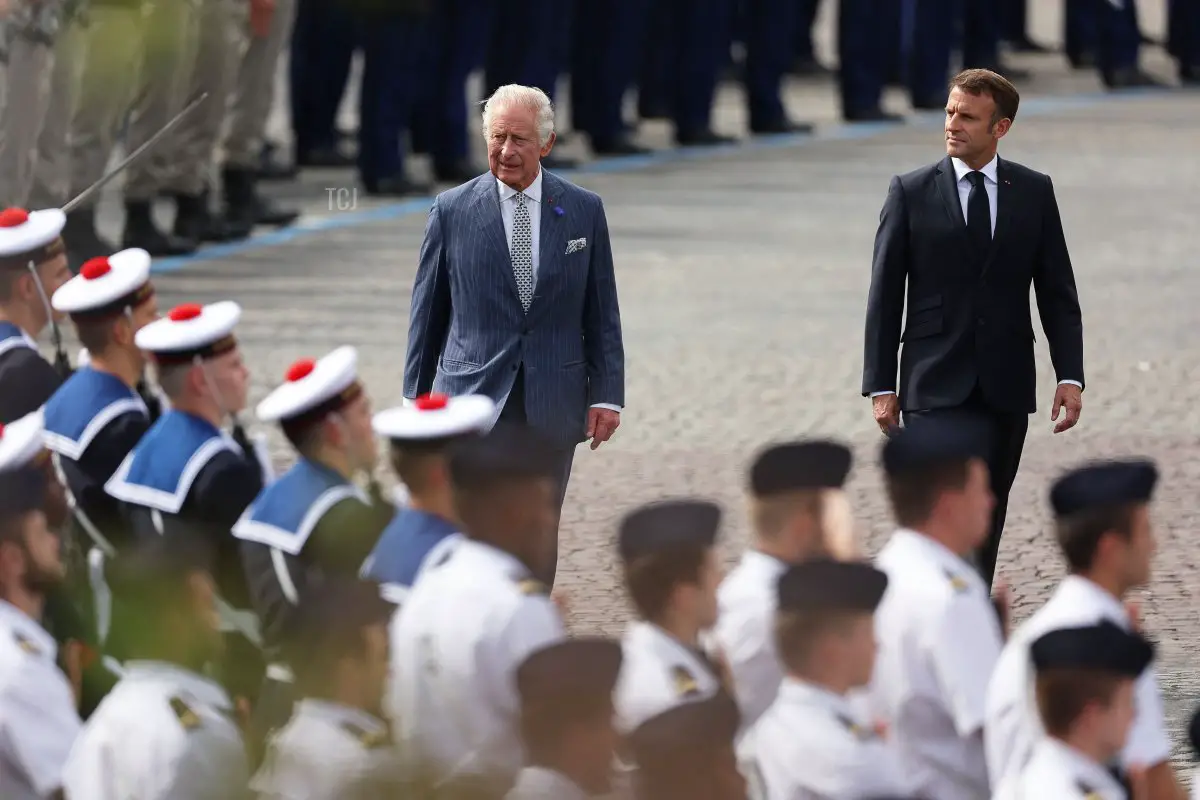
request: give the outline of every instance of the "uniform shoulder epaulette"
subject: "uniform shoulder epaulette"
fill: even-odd
[[[876,731],[868,727],[863,726],[857,723],[850,717],[840,714],[835,714],[837,719],[852,735],[861,740],[868,740],[876,738],[878,735]]]
[[[688,697],[699,693],[700,690],[699,685],[693,673],[683,666],[678,665],[673,667],[671,673],[673,682],[677,695],[681,697]]]
[[[37,656],[42,654],[42,650],[33,640],[18,632],[14,632],[15,642],[20,650],[30,655]]]
[[[191,730],[202,726],[202,720],[198,713],[194,710],[181,698],[177,696],[172,696],[169,701],[169,705],[177,717],[182,727],[186,730]]]
[[[970,587],[970,583],[966,579],[949,569],[945,569],[944,572],[949,582],[952,589],[956,592],[960,593],[965,591]]]
[[[342,729],[348,733],[367,749],[377,749],[389,745],[391,740],[387,730],[369,730],[351,721],[345,721],[341,723]]]
[[[521,594],[528,596],[550,595],[550,590],[548,586],[539,580],[531,578],[526,578],[518,582],[518,588]]]

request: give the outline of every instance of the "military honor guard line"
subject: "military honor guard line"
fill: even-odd
[[[999,424],[986,387],[932,409],[906,407],[878,451],[896,530],[874,558],[861,550],[844,488],[854,465],[849,447],[825,439],[771,443],[753,456],[745,478],[754,540],[727,576],[717,554],[725,510],[705,498],[666,498],[627,512],[614,535],[614,556],[635,617],[620,640],[573,634],[553,587],[561,509],[576,444],[602,445],[616,432],[624,404],[624,357],[611,244],[600,198],[542,169],[554,132],[550,101],[540,90],[513,86],[484,109],[492,170],[434,204],[414,290],[405,403],[375,413],[352,346],[293,363],[255,410],[256,428],[278,426],[295,459],[277,476],[261,436],[246,431],[249,375],[237,334],[243,311],[234,301],[178,305],[159,316],[149,253],[133,248],[88,261],[73,278],[65,267],[61,212],[0,212],[0,747],[0,797],[81,800],[183,798],[563,798],[626,795],[653,800],[946,800],[1064,798],[1183,800],[1185,783],[1173,768],[1152,646],[1124,604],[1130,591],[1148,582],[1155,538],[1149,514],[1158,475],[1153,462],[1131,459],[1082,464],[1049,487],[1056,539],[1069,573],[1043,608],[1017,627],[990,585],[989,537],[999,537],[992,442],[978,423]],[[946,129],[952,146],[939,179],[905,178],[932,201],[963,164],[987,168],[1012,121],[1007,81],[976,72],[954,81]],[[970,258],[1012,261],[1059,299],[1064,342],[1081,336],[1069,262],[1049,277],[1026,249],[982,240],[988,169],[967,170],[970,199],[931,229],[911,224],[909,241],[953,232],[958,219],[980,243]],[[35,337],[68,318],[88,352],[88,362],[65,375],[40,357]],[[936,364],[956,331],[926,319],[924,359]],[[399,505],[381,488],[379,439],[407,498]],[[1028,346],[1020,332],[987,344],[1016,357]],[[976,353],[958,358],[956,369],[981,384]],[[1061,388],[1055,404],[1078,419],[1077,392]],[[881,423],[898,409],[867,386]],[[990,201],[1002,220],[1014,198],[1000,189]],[[938,314],[963,312],[948,290]],[[909,223],[881,222],[882,238]]]

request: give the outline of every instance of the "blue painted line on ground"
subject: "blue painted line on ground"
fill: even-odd
[[[565,177],[625,173],[677,163],[723,156],[799,147],[815,143],[857,141],[907,127],[929,127],[942,122],[942,112],[922,112],[897,122],[839,124],[808,134],[784,134],[753,138],[731,144],[662,150],[647,154],[600,159],[577,168],[558,172]],[[304,220],[294,226],[255,236],[243,241],[206,247],[192,255],[155,260],[151,271],[156,274],[172,273],[197,265],[288,243],[316,233],[348,229],[426,212],[435,198],[431,195],[359,211],[345,212]],[[1041,116],[1112,102],[1165,94],[1171,90],[1145,89],[1117,93],[1096,92],[1059,96],[1045,96],[1028,99],[1020,106],[1019,117]]]

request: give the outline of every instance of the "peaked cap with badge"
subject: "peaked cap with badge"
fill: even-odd
[[[496,414],[496,403],[485,395],[465,395],[452,397],[442,394],[426,394],[416,398],[411,405],[386,409],[373,416],[373,428],[377,434],[400,446],[423,445],[436,446],[456,437],[477,433],[485,434]]]
[[[1062,517],[1089,510],[1150,502],[1158,479],[1158,471],[1153,461],[1145,459],[1095,461],[1070,471],[1058,479],[1051,488],[1050,500],[1055,516]]]
[[[1154,645],[1138,633],[1125,630],[1111,621],[1106,620],[1094,625],[1054,630],[1044,634],[1031,644],[1030,655],[1035,669],[1039,671],[1051,669],[1092,670],[1107,672],[1134,679],[1141,675],[1153,660],[1155,651]]]
[[[161,365],[178,365],[216,358],[233,350],[238,345],[233,332],[241,316],[241,307],[233,301],[222,301],[208,305],[186,304],[175,307],[164,317],[144,327],[136,334],[135,341],[137,346],[151,355],[154,361]]]
[[[777,585],[778,608],[783,611],[874,612],[883,598],[888,582],[887,575],[868,563],[818,558],[792,566],[780,576]]]
[[[258,404],[256,414],[260,421],[267,423],[280,422],[286,431],[296,431],[315,423],[343,408],[362,396],[364,389],[357,376],[357,349],[343,345],[320,359],[301,359],[292,364],[286,372],[284,382]]]
[[[623,658],[621,645],[618,641],[601,637],[580,637],[553,643],[534,652],[516,669],[516,684],[525,714],[568,716],[582,709],[587,710],[609,706],[618,678]]]
[[[111,256],[94,258],[84,263],[79,273],[56,291],[51,300],[54,309],[72,316],[76,321],[91,320],[120,315],[150,300],[156,294],[150,281],[151,257],[146,251],[138,248],[131,248],[116,253]]]
[[[30,260],[37,257],[40,251],[58,240],[66,224],[65,214],[60,209],[49,209],[37,211],[29,211],[19,208],[7,208],[0,212],[0,268],[27,270]]]
[[[948,465],[986,458],[986,432],[970,419],[954,417],[931,419],[919,418],[892,432],[882,446],[881,453],[882,466],[888,476],[918,473]]]
[[[752,464],[749,475],[750,493],[758,498],[798,491],[821,489],[839,489],[843,487],[852,465],[852,453],[845,445],[825,439],[782,443],[770,446],[760,452]]]
[[[714,546],[718,537],[722,513],[718,505],[710,501],[699,499],[676,499],[656,502],[639,507],[625,516],[620,524],[618,536],[618,549],[620,557],[627,563],[642,557],[662,553],[670,553],[682,548],[706,549]]]
[[[484,436],[462,438],[450,451],[449,468],[452,482],[457,488],[469,491],[485,490],[517,481],[544,479],[560,480],[562,468],[561,451],[549,439],[532,427],[500,421]]]

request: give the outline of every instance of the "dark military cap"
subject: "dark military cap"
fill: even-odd
[[[47,476],[41,467],[26,466],[18,469],[0,472],[0,519],[17,517],[42,508],[45,502],[47,486]]]
[[[718,692],[709,698],[684,702],[645,721],[634,730],[628,739],[635,761],[642,767],[652,766],[656,761],[671,761],[711,752],[733,745],[741,720],[736,702],[726,692]]]
[[[1050,501],[1055,514],[1060,517],[1091,509],[1150,502],[1158,477],[1158,472],[1153,462],[1143,459],[1094,462],[1071,471],[1059,478],[1051,488]]]
[[[518,668],[516,674],[517,689],[526,710],[560,710],[568,714],[572,706],[597,700],[609,700],[616,685],[623,658],[620,642],[600,637],[580,637],[555,643],[538,650],[525,659]]]
[[[890,476],[915,472],[968,461],[974,458],[986,458],[987,433],[977,421],[965,416],[948,415],[935,418],[917,418],[904,427],[893,430],[882,447],[881,459],[884,470]]]
[[[484,489],[512,481],[544,478],[561,479],[564,458],[561,450],[543,435],[527,426],[500,421],[486,436],[466,437],[452,445],[449,451],[449,468],[452,481],[456,487],[468,490]]]
[[[1068,669],[1101,670],[1133,678],[1138,677],[1150,664],[1154,656],[1154,645],[1139,634],[1127,631],[1109,620],[1092,626],[1060,629],[1048,632],[1034,641],[1031,646],[1031,659],[1036,670],[1061,668]]]
[[[328,577],[304,593],[284,628],[282,635],[285,650],[289,651],[289,659],[295,668],[303,668],[299,655],[320,651],[330,657],[336,658],[361,647],[362,630],[373,625],[388,624],[397,606],[383,598],[378,583],[349,577]]]
[[[804,611],[852,611],[873,612],[880,603],[888,583],[886,574],[865,562],[840,561],[822,558],[807,561],[791,567],[781,575],[777,583],[778,605],[781,610]]]
[[[801,490],[832,488],[842,488],[852,464],[852,453],[846,446],[832,441],[816,440],[784,443],[771,446],[759,453],[750,470],[750,489],[753,494],[760,497]]]
[[[721,518],[721,508],[710,501],[694,499],[682,499],[656,502],[641,507],[629,513],[620,524],[618,543],[619,555],[627,562],[637,557],[687,546],[702,548],[712,547],[716,541]]]

